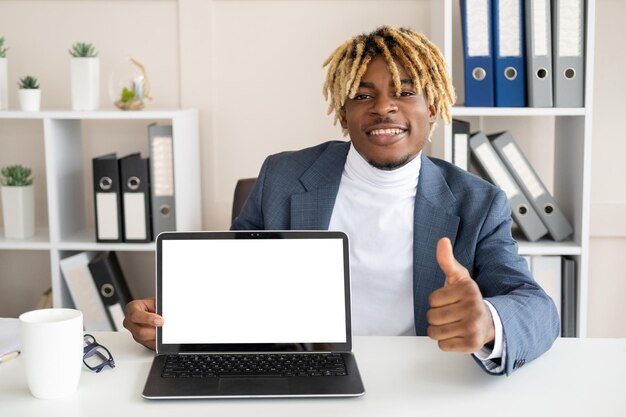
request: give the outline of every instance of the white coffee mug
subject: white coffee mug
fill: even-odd
[[[83,352],[83,316],[80,311],[71,309],[52,308],[31,311],[20,315],[22,344],[22,359],[26,373],[27,382],[33,396],[42,399],[50,399],[66,397],[76,391],[81,373]]]

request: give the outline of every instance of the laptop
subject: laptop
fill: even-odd
[[[351,397],[363,395],[365,391],[351,346],[349,249],[347,236],[342,232],[322,231],[231,231],[227,232],[167,232],[159,234],[156,242],[157,312],[164,317],[164,325],[157,329],[156,353],[142,395],[146,399],[325,397]]]

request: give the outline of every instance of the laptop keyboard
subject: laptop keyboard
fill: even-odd
[[[264,377],[281,376],[346,376],[345,364],[340,353],[308,353],[306,354],[198,354],[168,355],[161,376],[167,378],[233,377],[260,376]]]

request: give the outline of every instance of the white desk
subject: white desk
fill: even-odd
[[[136,344],[128,333],[96,333],[97,340],[112,351],[117,367],[95,374],[84,368],[78,390],[72,397],[58,400],[38,400],[30,395],[26,382],[21,357],[0,365],[0,417],[58,416],[68,417],[211,416],[288,416],[292,417],[309,416],[470,416],[585,416],[626,416],[626,339],[558,339],[550,351],[535,361],[527,364],[508,378],[487,375],[466,355],[440,352],[433,341],[424,337],[356,337],[354,343],[354,349],[366,389],[365,396],[351,399],[225,400],[149,401],[140,397],[152,357],[151,352]]]

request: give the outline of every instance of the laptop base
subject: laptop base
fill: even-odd
[[[365,392],[353,353],[342,353],[347,372],[347,376],[302,376],[280,377],[240,377],[164,378],[160,376],[167,355],[157,355],[154,360],[142,395],[144,399],[200,399],[255,398],[287,398],[336,397],[353,397],[362,396]]]

